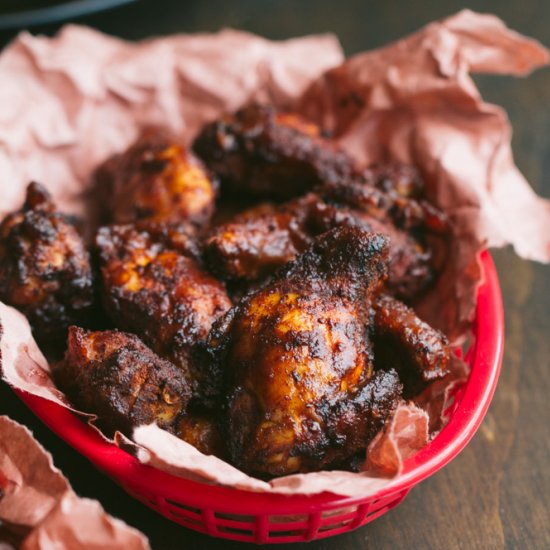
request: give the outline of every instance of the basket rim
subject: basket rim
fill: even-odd
[[[257,515],[263,513],[270,515],[313,512],[325,508],[336,508],[382,498],[410,488],[442,468],[461,452],[477,431],[487,411],[497,384],[502,359],[504,338],[504,317],[501,292],[497,272],[489,252],[485,250],[480,255],[482,279],[478,288],[475,317],[472,329],[473,337],[468,352],[471,356],[471,371],[458,408],[447,424],[435,438],[416,454],[404,461],[402,472],[380,490],[365,496],[348,497],[328,492],[309,495],[288,495],[280,493],[260,493],[244,489],[218,485],[182,478],[141,463],[132,455],[104,438],[72,411],[45,398],[14,389],[23,402],[57,435],[101,470],[123,486],[135,493],[140,491],[149,495],[161,494],[165,498],[180,503],[182,495],[196,509],[214,509],[220,513]]]

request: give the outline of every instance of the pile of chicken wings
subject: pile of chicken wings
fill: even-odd
[[[23,209],[7,216],[0,226],[0,299],[25,313],[39,344],[55,359],[55,380],[78,408],[96,414],[103,431],[131,434],[133,427],[154,422],[207,454],[215,454],[248,473],[263,478],[324,469],[360,469],[368,445],[403,399],[409,399],[448,372],[450,348],[444,335],[418,318],[411,306],[433,283],[444,264],[449,232],[447,217],[425,199],[422,180],[414,167],[394,164],[360,168],[315,125],[295,114],[278,112],[270,106],[254,104],[205,126],[189,149],[175,136],[157,128],[147,128],[129,149],[108,159],[93,174],[93,194],[102,214],[91,243],[83,240],[78,221],[59,213],[45,187],[31,182]]]

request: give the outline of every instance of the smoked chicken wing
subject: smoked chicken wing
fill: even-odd
[[[265,204],[240,214],[228,222],[213,228],[206,237],[204,248],[204,255],[209,268],[216,276],[231,282],[256,282],[271,274],[278,268],[293,259],[311,243],[312,237],[306,222],[314,202],[318,201],[317,196],[308,195],[281,205]]]
[[[133,427],[154,422],[160,427],[175,433],[177,420],[185,411],[191,395],[191,389],[183,372],[170,362],[158,356],[135,335],[117,331],[90,332],[74,326],[69,329],[68,346],[64,362],[57,368],[56,375],[59,383],[78,407],[85,411],[97,414],[100,424],[112,434],[116,429],[130,436]]]
[[[102,292],[106,310],[117,327],[137,334],[158,354],[168,359],[181,368],[193,385],[193,397],[198,400],[210,398],[218,390],[219,382],[210,375],[208,363],[203,366],[196,346],[206,339],[213,322],[230,307],[231,303],[222,284],[201,269],[196,260],[181,251],[193,248],[187,244],[185,248],[180,241],[175,249],[170,239],[133,226],[126,225],[100,228],[96,238],[96,244],[99,251],[103,287]]]
[[[92,272],[89,255],[81,237],[67,217],[57,212],[48,192],[40,184],[32,183],[27,188],[26,201],[21,211],[8,215],[0,226],[0,299],[22,311],[28,318],[40,343],[54,349],[65,343],[68,326],[74,323],[86,323],[91,315],[94,298]]]
[[[170,362],[158,356],[135,335],[114,330],[93,332],[73,326],[69,330],[68,347],[64,360],[54,371],[57,380],[76,406],[85,411],[97,414],[99,424],[111,435],[117,430],[131,437],[133,427],[154,423],[189,443],[205,454],[224,455],[224,448],[216,417],[212,414],[195,414],[187,411],[192,394],[192,389],[183,371]]]
[[[315,237],[335,227],[346,226],[360,227],[367,231],[386,234],[389,238],[389,274],[388,287],[399,297],[410,299],[421,293],[432,282],[433,272],[430,264],[431,256],[429,251],[409,233],[398,228],[388,218],[384,221],[360,209],[327,202],[317,194],[311,193],[280,205],[255,209],[211,230],[205,242],[205,258],[211,271],[225,280],[242,284],[253,283],[268,275],[306,249]]]
[[[308,191],[320,183],[334,179],[341,179],[354,168],[351,159],[321,135],[319,128],[296,114],[278,112],[271,106],[253,104],[206,126],[194,142],[194,150],[211,170],[219,176],[226,185],[236,192],[278,199],[285,199],[296,196]]]
[[[98,188],[98,194],[103,204],[108,204],[110,209],[107,219],[112,222],[121,224],[139,221],[185,224],[201,226],[208,222],[213,213],[216,194],[216,186],[203,167],[201,162],[176,139],[162,130],[151,128],[144,131],[137,140],[128,150],[109,159],[96,171],[95,178]]]
[[[406,398],[415,394],[426,384],[443,377],[448,373],[451,353],[448,341],[444,334],[421,320],[412,309],[401,302],[388,295],[381,295],[374,303],[376,335],[375,340],[375,355],[377,365],[392,365],[397,371],[405,386],[405,392]]]
[[[340,464],[365,447],[397,404],[402,388],[394,371],[375,373],[370,325],[370,300],[376,295],[387,273],[388,246],[386,237],[367,233],[356,228],[338,228],[322,235],[268,284],[246,297],[227,316],[213,332],[213,341],[226,372],[229,453],[234,463],[247,472],[264,477],[311,471]]]

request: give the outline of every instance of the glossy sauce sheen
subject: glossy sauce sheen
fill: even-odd
[[[270,476],[304,471],[337,463],[360,449],[364,441],[383,424],[383,420],[396,403],[401,387],[394,373],[378,373],[373,380],[373,354],[369,334],[365,328],[369,314],[368,303],[386,276],[387,239],[353,229],[335,229],[325,234],[273,281],[248,297],[238,306],[227,332],[228,397],[230,448],[231,457],[238,466],[257,475]],[[375,392],[374,401],[371,383],[381,387],[386,391]]]

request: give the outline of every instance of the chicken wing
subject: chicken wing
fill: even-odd
[[[56,375],[58,382],[77,406],[83,410],[97,415],[100,425],[111,434],[117,430],[130,436],[133,427],[154,422],[162,428],[175,432],[178,419],[185,411],[191,395],[191,389],[183,372],[170,362],[159,357],[136,336],[128,333],[113,331],[91,332],[74,326],[69,329],[68,346],[64,361],[58,368]]]
[[[302,194],[322,182],[342,178],[353,170],[353,162],[345,153],[337,149],[333,143],[322,137],[320,129],[296,114],[278,112],[271,106],[253,104],[206,126],[194,142],[194,150],[214,173],[218,174],[224,183],[237,192],[278,199],[285,199]]]
[[[230,308],[231,303],[222,284],[202,270],[194,259],[182,253],[183,247],[176,250],[170,246],[172,240],[153,235],[148,231],[127,225],[100,228],[96,238],[96,244],[99,251],[105,309],[117,327],[135,333],[147,343],[155,352],[175,363],[192,383],[194,400],[211,398],[219,389],[219,382],[199,360],[200,352],[195,350],[196,345],[205,340],[213,322]]]
[[[312,237],[306,223],[313,203],[319,201],[316,196],[309,194],[304,197],[279,205],[265,204],[238,215],[228,222],[212,229],[207,236],[204,246],[204,256],[210,270],[217,276],[227,281],[236,282],[256,282],[271,274],[278,268],[293,259],[311,243]]]
[[[385,223],[390,222],[400,229],[407,231],[416,230],[426,231],[436,234],[447,234],[449,229],[449,223],[445,214],[423,198],[416,195],[423,187],[408,181],[415,172],[413,168],[407,165],[398,165],[390,164],[366,169],[347,179],[342,178],[324,182],[314,190],[327,201],[350,207],[361,211]]]
[[[316,236],[335,227],[344,226],[360,227],[367,231],[382,233],[389,236],[389,288],[398,296],[409,299],[421,293],[431,282],[433,274],[430,263],[431,258],[430,251],[410,234],[398,228],[388,219],[376,217],[362,210],[327,202],[317,194],[311,193],[286,203],[269,208],[255,209],[211,230],[205,242],[205,257],[210,270],[218,276],[226,280],[243,284],[256,282],[291,260],[308,246]]]
[[[101,203],[110,205],[110,211],[107,217],[108,221],[122,224],[142,220],[154,222],[186,224],[201,226],[208,222],[213,213],[216,194],[216,185],[206,172],[200,161],[193,155],[174,137],[159,129],[149,128],[142,133],[138,139],[128,150],[109,159],[96,170],[95,178]]]
[[[451,352],[447,339],[441,332],[419,319],[414,311],[401,302],[388,295],[382,295],[374,301],[376,335],[374,340],[376,363],[382,366],[391,365],[398,371],[399,375],[405,386],[405,397],[415,395],[423,385],[443,377],[448,373]]]
[[[402,390],[395,372],[373,374],[373,353],[369,327],[371,298],[379,291],[387,272],[388,245],[386,237],[366,233],[356,228],[338,228],[322,235],[271,282],[248,296],[234,308],[213,332],[213,340],[220,361],[224,363],[227,379],[229,452],[234,464],[250,473],[264,477],[316,470],[337,464],[364,448],[396,405]]]
[[[22,311],[28,318],[40,343],[54,349],[64,344],[68,326],[74,323],[85,323],[91,314],[94,301],[92,274],[89,255],[81,237],[67,217],[57,212],[48,192],[40,184],[32,183],[27,188],[26,201],[21,211],[8,215],[0,226],[0,299]]]

